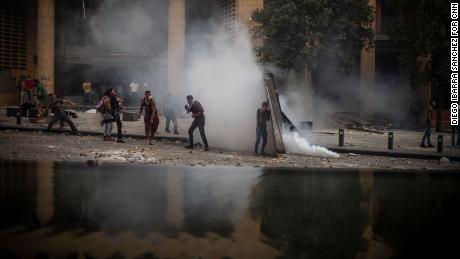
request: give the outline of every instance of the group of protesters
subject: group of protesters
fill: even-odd
[[[115,89],[111,88],[104,92],[104,94],[96,108],[97,112],[100,112],[102,117],[101,122],[101,127],[104,127],[104,141],[112,141],[111,134],[114,122],[116,122],[117,130],[117,143],[124,143],[122,129],[122,124],[120,114],[123,108],[123,100],[118,95]],[[139,119],[144,112],[144,119],[145,137],[148,141],[149,145],[153,144],[153,139],[158,129],[160,121],[158,107],[150,90],[146,90],[143,97],[139,100],[139,110],[137,116]],[[189,95],[186,97],[187,103],[185,107],[186,112],[191,114],[194,119],[188,131],[190,144],[185,148],[194,149],[193,136],[194,129],[198,128],[203,142],[205,151],[209,150],[208,144],[204,129],[205,123],[204,109],[199,101],[193,99],[193,96]],[[174,102],[172,96],[168,95],[163,111],[166,118],[165,132],[170,132],[170,125],[172,121],[174,134],[179,134],[177,126],[177,121]]]
[[[18,84],[18,93],[20,106],[27,109],[34,108],[38,108],[38,117],[44,117],[48,115],[48,111],[52,110],[52,115],[47,128],[48,132],[56,122],[60,122],[60,126],[64,127],[64,122],[68,123],[73,133],[81,135],[69,117],[69,112],[65,109],[69,105],[76,105],[72,102],[58,98],[53,94],[47,94],[46,89],[40,80],[22,77]],[[104,141],[112,140],[111,135],[114,121],[117,127],[117,143],[124,143],[122,129],[121,112],[123,108],[123,101],[115,89],[111,88],[103,92],[103,96],[96,107],[96,110],[101,113],[102,118],[100,122],[102,128],[104,126]],[[146,90],[143,97],[139,98],[137,94],[139,87],[137,83],[133,80],[129,87],[130,89],[129,99],[131,103],[138,99],[139,104],[138,119],[144,114],[144,120],[145,136],[150,146],[160,124],[158,107],[150,90]],[[204,146],[204,150],[208,152],[209,148],[205,132],[205,119],[204,110],[200,102],[194,99],[191,94],[186,97],[187,103],[184,107],[187,113],[191,113],[193,120],[188,131],[189,139],[189,144],[185,148],[194,149],[194,140],[193,133],[198,128]],[[271,119],[268,101],[265,101],[257,111],[257,116],[256,139],[254,151],[256,155],[260,154],[264,155],[268,137],[267,128],[267,122]],[[176,109],[176,105],[172,96],[168,95],[164,103],[162,112],[166,119],[165,131],[170,133],[170,124],[173,123],[173,128],[174,134],[179,134],[177,126]],[[426,113],[425,131],[419,147],[426,148],[433,147],[431,140],[431,134],[434,121],[433,117],[436,104],[434,101],[430,101],[430,106]],[[91,104],[94,97],[91,83],[86,79],[82,85],[84,93],[84,101],[85,105]],[[457,127],[456,146],[460,146],[460,127]],[[258,148],[262,139],[261,152],[258,152]]]
[[[43,84],[43,82],[37,79],[31,79],[30,76],[27,77],[23,76],[20,79],[17,84],[19,104],[22,108],[41,108],[49,106],[49,100],[48,95],[46,89]]]
[[[70,118],[67,108],[70,105],[75,107],[75,103],[61,98],[57,98],[54,94],[47,94],[46,89],[40,80],[33,80],[28,77],[22,77],[18,83],[19,103],[22,108],[39,108],[39,117],[46,117],[51,110],[51,117],[47,129],[49,132],[55,123],[59,122],[61,128],[67,123],[74,134],[81,135],[77,128]],[[113,123],[116,123],[117,131],[117,143],[124,143],[123,137],[121,115],[123,107],[123,99],[120,97],[115,89],[111,88],[106,90],[96,107],[97,112],[100,112],[102,118],[100,124],[104,129],[103,140],[108,141],[112,140],[111,134],[112,134]],[[137,92],[139,87],[135,80],[129,85],[130,90],[129,99],[132,104],[136,98],[139,102],[139,106],[138,119],[144,114],[144,120],[145,136],[150,146],[160,124],[158,107],[150,90],[146,90],[143,97],[139,99]],[[185,147],[189,149],[194,149],[194,140],[193,133],[198,128],[204,146],[204,150],[208,152],[209,148],[205,132],[205,119],[204,110],[200,102],[194,99],[191,94],[186,97],[187,103],[184,107],[187,113],[191,113],[193,120],[188,131],[189,139],[189,144]],[[257,154],[257,150],[260,140],[263,139],[262,144],[261,153],[264,154],[264,149],[267,143],[266,121],[270,119],[270,114],[268,110],[268,104],[264,102],[261,109],[257,110],[257,123],[255,151]],[[166,119],[165,131],[170,132],[170,124],[173,124],[173,130],[174,134],[179,134],[177,124],[175,99],[170,95],[168,95],[163,106],[163,113]],[[92,105],[95,96],[91,84],[88,80],[84,80],[82,84],[85,105]]]

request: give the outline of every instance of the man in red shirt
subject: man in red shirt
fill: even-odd
[[[25,81],[25,89],[30,92],[33,92],[35,88],[36,84],[35,86],[35,81],[29,78],[26,80]]]

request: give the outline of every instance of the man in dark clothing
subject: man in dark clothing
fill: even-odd
[[[110,93],[110,106],[112,117],[112,118],[101,120],[101,126],[105,123],[109,123],[116,122],[117,128],[117,142],[120,143],[126,143],[123,141],[122,128],[122,124],[120,116],[121,106],[121,99],[119,99],[116,93],[113,89],[109,89],[106,91],[106,95]]]
[[[165,130],[166,132],[170,132],[169,126],[171,121],[173,122],[174,132],[175,135],[179,134],[178,130],[177,129],[177,121],[175,111],[174,99],[169,93],[168,95],[165,102],[164,109],[164,114],[166,118],[166,123]]]
[[[420,147],[424,148],[429,147],[434,147],[431,142],[431,138],[430,140],[432,130],[433,118],[434,109],[436,105],[436,102],[434,101],[430,101],[430,105],[427,111],[426,115],[425,128],[425,132],[422,138],[422,140],[420,146]],[[427,141],[427,145],[425,145],[425,140]]]
[[[190,144],[185,148],[192,149],[193,149],[193,134],[194,130],[198,127],[204,146],[205,146],[204,151],[209,151],[209,148],[205,133],[204,127],[205,125],[205,121],[204,110],[200,102],[196,101],[193,100],[193,96],[189,95],[188,94],[187,99],[188,105],[185,105],[185,108],[188,114],[189,113],[191,112],[194,119],[188,131],[189,136],[189,140]]]
[[[257,122],[256,135],[255,152],[256,156],[258,154],[257,152],[261,137],[263,141],[261,149],[261,155],[265,155],[264,150],[265,152],[265,147],[267,143],[267,135],[268,137],[266,126],[266,122],[270,120],[270,111],[268,108],[268,102],[264,101],[261,108],[257,110]]]
[[[51,118],[51,119],[48,125],[47,131],[50,131],[52,127],[56,122],[60,121],[61,127],[63,126],[63,122],[67,122],[69,125],[73,133],[81,136],[81,135],[80,131],[79,133],[76,127],[67,115],[65,108],[67,104],[71,105],[75,105],[74,103],[63,99],[57,98],[53,95],[51,95],[51,100],[50,105],[47,109],[51,109],[54,114]]]

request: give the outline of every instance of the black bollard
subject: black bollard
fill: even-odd
[[[339,129],[339,146],[343,146],[344,144],[344,129]]]
[[[443,135],[438,135],[437,142],[437,151],[438,153],[442,153],[443,151]]]
[[[17,124],[21,124],[22,123],[21,114],[19,111],[16,115],[16,122]]]
[[[393,148],[394,133],[393,132],[389,132],[388,135],[388,149],[390,150],[394,149]]]

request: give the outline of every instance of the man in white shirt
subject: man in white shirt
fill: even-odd
[[[130,89],[130,95],[131,103],[133,104],[137,104],[139,96],[138,95],[139,88],[139,84],[137,83],[135,79],[130,83],[129,87]]]

